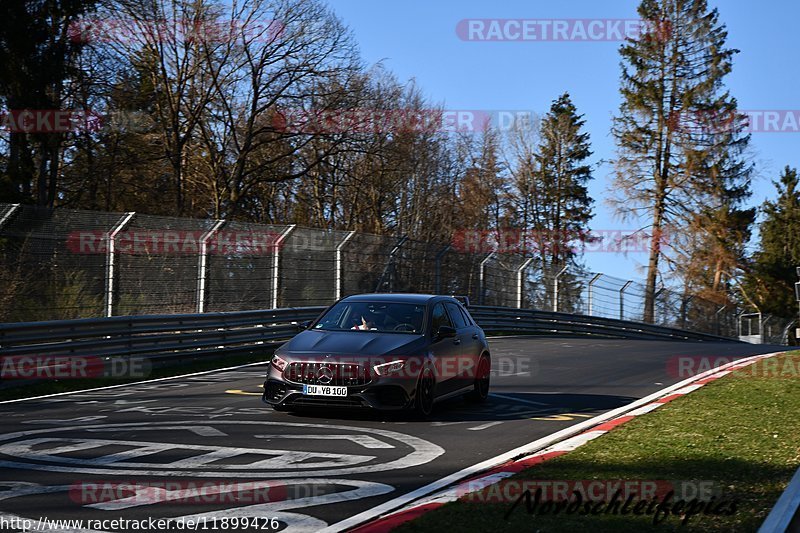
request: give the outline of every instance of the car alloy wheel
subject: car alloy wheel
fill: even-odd
[[[427,367],[422,370],[419,378],[416,396],[416,410],[417,414],[423,417],[429,416],[433,412],[435,380],[431,368]]]
[[[490,378],[491,364],[489,358],[486,356],[481,356],[478,364],[474,387],[474,388],[469,398],[479,402],[485,401],[488,397],[490,384]]]

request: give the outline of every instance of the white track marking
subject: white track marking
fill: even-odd
[[[367,435],[314,435],[292,434],[265,434],[263,435],[254,435],[255,438],[266,439],[278,439],[317,440],[349,440],[366,448],[379,449],[377,448],[390,449],[395,447],[388,443]]]
[[[158,426],[160,427],[146,428],[137,428],[137,431],[152,431],[175,430],[186,430],[199,436],[210,437],[225,437],[229,435],[211,426],[193,426],[189,427],[183,426]],[[102,428],[90,429],[87,431],[91,432],[105,432],[118,431],[115,429],[109,429],[100,427]]]
[[[219,373],[247,367],[268,365],[269,361],[251,363],[235,366],[199,372],[166,377],[123,384],[107,386],[81,390],[64,392],[10,400],[0,401],[0,405],[5,404],[16,403],[33,400],[73,395],[88,393],[88,392],[101,391],[125,387],[132,387],[140,385],[190,377]]]
[[[345,457],[353,457],[356,462],[367,456],[337,455],[329,458],[330,466],[338,476],[404,469],[428,463],[444,453],[442,447],[417,437],[392,431],[370,428],[320,424],[262,421],[224,421],[217,425],[274,426],[285,428],[309,428],[327,431],[336,430],[377,436],[402,443],[413,450],[404,456],[385,463],[342,466]],[[58,465],[4,460],[0,461],[0,467],[17,468],[58,472],[106,475],[113,473],[119,475],[156,476],[252,478],[256,473],[251,465],[238,465],[239,471],[232,465],[215,465],[213,470],[200,471],[193,469],[178,470],[172,469],[155,469],[153,463],[143,463],[148,469],[127,469],[128,464],[137,467],[137,463],[116,463],[112,468],[95,468],[91,465],[81,466],[71,462],[82,460],[62,457],[57,460],[70,465]],[[293,460],[293,470],[273,459],[254,464],[264,467],[277,467],[282,469],[269,471],[268,475],[273,478],[282,478],[302,476],[311,477],[324,477],[330,472],[313,470],[300,456],[303,452],[252,449],[242,448],[235,451],[240,452],[281,455],[281,461]],[[7,441],[45,434],[52,440],[71,442],[75,445],[89,444],[76,439],[65,438],[57,439],[52,436],[54,431],[105,429],[110,430],[138,430],[142,428],[176,427],[176,422],[162,423],[140,423],[114,424],[39,429],[17,432],[0,436],[0,442]],[[124,444],[136,446],[141,450],[147,450],[155,446],[191,449],[209,452],[219,448],[210,446],[152,443],[144,443],[136,441],[101,441],[107,444]],[[30,448],[25,448],[24,443],[16,442],[7,444],[1,448],[14,452],[31,454]],[[190,458],[166,465],[157,465],[171,468],[192,466]],[[326,458],[326,453],[307,452],[313,456]],[[31,458],[42,458],[42,452],[36,450]],[[200,458],[199,465],[207,462]],[[301,467],[312,471],[300,471]]]
[[[494,422],[489,422],[478,426],[467,428],[467,430],[477,431],[489,428],[503,423],[503,421],[496,421]]]
[[[84,423],[95,422],[108,417],[105,415],[101,415],[97,416],[90,416],[78,417],[70,419],[49,419],[27,420],[21,421],[21,424],[38,424],[61,425],[71,426],[77,423]]]
[[[546,406],[550,404],[523,399],[512,396],[502,394],[490,393],[490,396],[514,401],[531,405]]]

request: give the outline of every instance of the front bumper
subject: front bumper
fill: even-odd
[[[416,390],[416,380],[405,377],[401,378],[385,376],[373,376],[369,383],[357,386],[347,386],[347,397],[317,396],[303,395],[303,384],[287,381],[281,372],[271,366],[268,376],[264,383],[264,392],[261,400],[270,405],[290,408],[310,407],[365,408],[384,410],[402,410],[412,407]]]

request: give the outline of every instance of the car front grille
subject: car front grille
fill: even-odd
[[[288,365],[284,372],[285,379],[291,382],[302,384],[326,385],[335,386],[360,386],[369,383],[371,379],[369,371],[364,365],[348,363],[293,362]]]

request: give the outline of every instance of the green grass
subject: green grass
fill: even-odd
[[[511,503],[454,502],[394,530],[401,532],[449,530],[454,531],[527,531],[560,532],[587,531],[593,533],[625,531],[757,531],[800,463],[800,351],[758,364],[758,370],[746,369],[715,381],[644,416],[639,417],[567,454],[520,473],[510,480],[712,480],[722,490],[716,501],[737,501],[736,512],[730,516],[698,515],[688,519],[687,525],[681,526],[681,517],[670,516],[655,526],[653,516],[589,515],[528,515],[523,502],[505,519]]]
[[[263,352],[255,354],[245,354],[222,357],[207,356],[183,362],[179,364],[153,369],[146,378],[140,378],[118,379],[119,378],[72,379],[41,381],[0,390],[0,401],[18,399],[65,392],[70,392],[94,388],[131,383],[179,375],[217,369],[258,362],[266,362],[270,360],[274,347],[265,347]]]

